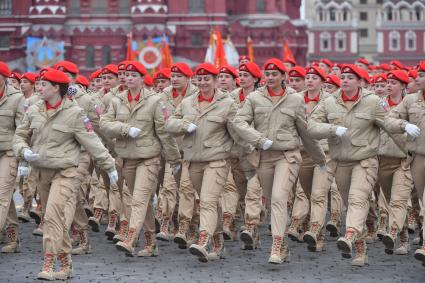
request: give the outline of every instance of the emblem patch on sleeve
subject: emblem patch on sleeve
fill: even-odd
[[[93,132],[94,130],[93,126],[89,118],[88,117],[84,117],[83,120],[84,126],[87,132]]]

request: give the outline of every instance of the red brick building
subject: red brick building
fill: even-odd
[[[307,41],[306,26],[303,21],[299,20],[301,0],[138,0],[0,0],[0,59],[9,62],[13,68],[22,71],[25,67],[26,37],[32,36],[65,41],[65,58],[76,62],[84,73],[88,73],[105,64],[125,59],[126,49],[126,34],[132,30],[135,40],[142,40],[150,36],[155,37],[165,35],[169,36],[171,52],[175,58],[195,63],[203,61],[208,44],[211,29],[218,26],[224,37],[231,36],[232,41],[240,54],[246,54],[246,39],[250,35],[254,42],[255,60],[260,64],[270,57],[281,57],[283,40],[286,40],[300,64],[305,64],[305,56],[307,49]]]

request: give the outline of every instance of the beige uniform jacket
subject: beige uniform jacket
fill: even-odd
[[[363,88],[359,90],[359,99],[353,105],[351,111],[346,107],[341,97],[341,90],[339,90],[333,95],[320,102],[312,113],[308,122],[308,132],[316,139],[328,138],[329,150],[331,158],[338,161],[357,161],[369,158],[377,155],[380,138],[380,127],[383,127],[384,119],[386,112],[383,107],[380,98],[369,91]],[[342,137],[336,136],[336,128],[340,126],[348,128],[346,134]]]
[[[105,93],[105,89],[103,88],[99,91],[93,94],[94,97],[102,102],[102,108],[104,113],[106,113],[111,103],[113,98],[117,96],[117,95],[126,90],[120,85],[110,89],[109,91]]]
[[[425,104],[424,97],[421,91],[416,93],[407,95],[400,104],[393,108],[387,117],[385,121],[385,125],[390,132],[402,134],[405,132],[405,127],[407,123],[411,123],[415,125],[420,128],[421,132],[419,137],[413,138],[407,135],[407,147],[408,151],[413,152],[420,154],[425,155]]]
[[[281,151],[301,149],[301,139],[304,146],[316,163],[325,163],[325,155],[318,142],[312,139],[307,130],[306,115],[304,97],[298,94],[292,88],[287,88],[284,96],[274,106],[267,88],[263,88],[249,94],[246,98],[244,105],[238,112],[234,120],[235,124],[235,129],[238,135],[249,144],[254,147],[260,148],[268,138],[274,142],[270,150],[283,150]],[[254,122],[254,127],[250,126]]]
[[[207,162],[220,160],[229,158],[231,149],[234,142],[231,136],[233,133],[232,120],[237,110],[233,100],[228,94],[216,89],[213,101],[206,108],[201,108],[198,101],[199,92],[191,96],[185,98],[177,107],[174,114],[167,121],[165,130],[175,136],[183,136],[182,148],[184,152],[184,159],[188,161],[199,162]],[[187,128],[190,123],[197,125],[197,129],[192,133],[187,133]]]
[[[404,149],[406,149],[407,135],[406,133],[396,134],[392,134],[392,137],[389,136],[388,133],[381,129],[380,138],[380,142],[378,154],[384,156],[400,158],[405,158],[406,156],[405,152],[402,151],[399,147],[394,141],[393,138],[395,138],[399,145],[403,146]],[[391,109],[388,103],[388,97],[386,96],[381,98],[382,104],[384,108],[387,112],[387,117],[389,116]],[[393,106],[393,108],[397,106]]]
[[[75,101],[64,98],[60,106],[49,117],[46,112],[45,102],[41,100],[34,105],[30,107],[25,115],[21,125],[17,129],[14,138],[14,144],[13,149],[17,157],[23,160],[23,150],[29,148],[35,153],[40,154],[40,159],[31,163],[31,166],[43,168],[64,169],[78,165],[82,146],[90,153],[98,165],[104,170],[108,172],[115,170],[115,162],[93,130],[93,128],[84,111]]]
[[[142,89],[141,97],[132,110],[128,98],[128,90],[124,91],[114,97],[107,112],[102,116],[100,121],[101,131],[108,137],[116,139],[115,150],[119,157],[127,159],[142,159],[152,158],[160,155],[162,151],[166,160],[172,164],[177,163],[180,159],[180,154],[175,139],[165,132],[164,125],[165,122],[162,108],[163,104],[160,97],[150,90]],[[134,138],[129,137],[128,134],[130,127],[140,128],[141,132],[138,137]]]
[[[21,93],[13,87],[6,85],[6,87],[3,96],[0,100],[0,155],[7,151],[12,150],[12,143],[16,128],[19,126],[24,115],[25,99],[22,93]]]
[[[99,115],[96,109],[99,107],[103,107],[100,104],[99,100],[86,93],[86,91],[78,87],[78,91],[73,98],[84,111],[87,116],[90,120],[93,126],[96,133],[99,133]]]

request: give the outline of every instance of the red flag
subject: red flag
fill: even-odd
[[[227,62],[224,47],[222,39],[221,33],[217,28],[215,32],[216,42],[216,50],[214,58],[214,63],[217,68],[227,65]]]
[[[163,35],[162,45],[161,50],[162,60],[161,64],[161,68],[171,68],[172,64],[173,66],[173,61],[172,57],[171,52],[167,43],[165,35]]]
[[[295,61],[294,55],[293,54],[286,41],[284,41],[283,48],[283,57],[284,61],[286,59],[290,59],[294,61]]]
[[[133,60],[133,56],[132,43],[132,32],[131,32],[127,34],[127,47],[126,60],[131,60],[129,61]]]
[[[253,42],[251,38],[252,37],[248,37],[247,42],[247,52],[250,62],[254,62],[254,55]]]

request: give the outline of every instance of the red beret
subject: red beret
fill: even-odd
[[[364,58],[358,58],[356,62],[369,66],[370,64],[368,60]]]
[[[313,66],[311,66],[306,68],[306,74],[314,74],[320,76],[323,81],[327,80],[326,79],[326,76],[323,70],[319,67]]]
[[[364,70],[365,69],[358,68],[361,75],[361,78],[364,80],[368,83],[372,82],[370,81],[370,77],[368,71]]]
[[[326,58],[321,58],[319,62],[326,64],[327,66],[331,68],[333,65],[333,64],[330,60]]]
[[[46,72],[51,69],[53,68],[47,67],[44,68],[40,69],[38,74],[40,75],[38,76],[41,76]]]
[[[104,66],[102,69],[101,73],[102,75],[109,74],[109,73],[112,74],[117,75],[118,73],[118,68],[117,66],[113,64],[109,64],[109,65]]]
[[[382,64],[380,65],[380,69],[381,69],[385,71],[390,71],[391,69],[390,65],[388,64]]]
[[[181,63],[176,63],[172,65],[171,70],[171,72],[180,73],[187,77],[191,77],[193,74],[192,70],[191,69],[187,64],[183,63],[179,62]]]
[[[238,59],[239,62],[243,60],[250,60],[249,56],[245,55],[241,55],[240,57],[239,55],[239,61]]]
[[[230,66],[226,65],[227,66],[222,66],[219,71],[219,73],[226,73],[232,75],[234,79],[235,78],[238,77],[238,73],[237,73],[236,69]]]
[[[425,72],[425,61],[421,61],[418,65],[418,67],[417,71],[420,72]]]
[[[84,86],[87,87],[89,86],[89,82],[87,78],[86,77],[82,75],[78,75],[76,81],[76,83]]]
[[[198,75],[209,75],[207,74],[217,75],[219,72],[217,68],[213,65],[209,63],[203,63],[199,65],[198,65],[195,72],[197,76]]]
[[[407,73],[403,70],[391,70],[387,75],[387,79],[392,79],[400,81],[402,83],[408,84],[409,82],[409,77]]]
[[[379,75],[375,75],[373,78],[372,82],[375,83],[385,83],[387,78],[386,74],[377,74]]]
[[[64,84],[68,84],[71,82],[68,76],[63,72],[59,70],[54,69],[50,69],[45,72],[45,73],[41,75],[40,80],[44,80],[49,81],[53,83]]]
[[[171,77],[171,69],[169,68],[164,68],[154,74],[153,79],[153,80],[160,79],[170,79]]]
[[[89,75],[89,80],[93,80],[99,77],[101,73],[102,69],[99,69],[93,72]]]
[[[282,61],[276,58],[272,58],[268,60],[267,60],[263,67],[264,70],[278,70],[282,72],[286,72],[286,68]]]
[[[369,65],[368,68],[369,70],[373,70],[377,69],[377,66],[371,65]]]
[[[356,75],[359,79],[363,79],[363,75],[365,74],[362,74],[361,69],[356,66],[352,64],[346,64],[345,66],[344,64],[341,70],[341,73],[350,73]]]
[[[306,74],[306,70],[300,66],[296,66],[292,68],[291,68],[288,74],[289,74],[289,77],[296,77],[305,78]]]
[[[130,62],[132,61],[125,60],[123,61],[122,61],[119,63],[117,65],[118,70],[123,71],[125,71],[126,68],[129,62]]]
[[[37,74],[28,72],[26,73],[24,73],[21,77],[21,79],[25,79],[24,78],[31,82],[33,84],[34,84],[37,76]]]
[[[8,66],[5,62],[1,61],[0,62],[0,74],[4,76],[5,77],[9,77],[11,74],[11,72]]]
[[[290,63],[295,66],[296,65],[296,61],[294,59],[290,58],[286,58],[282,61],[285,63],[286,62]]]
[[[12,72],[9,77],[10,78],[15,79],[19,81],[21,80],[21,76],[20,74],[16,72]]]
[[[249,73],[254,77],[260,79],[261,79],[262,75],[262,71],[261,70],[257,64],[253,62],[250,62],[243,64],[237,69],[240,71],[244,71]]]
[[[56,63],[54,67],[56,69],[64,72],[68,72],[74,74],[78,74],[79,71],[77,67],[73,62],[67,61],[60,61]]]
[[[153,86],[153,78],[148,74],[147,73],[144,77],[144,82],[145,86],[149,86],[149,87]]]
[[[338,87],[340,87],[340,78],[338,76],[334,75],[328,75],[326,78],[326,83],[334,85]]]
[[[126,71],[131,71],[140,73],[143,77],[144,76],[148,73],[147,72],[144,66],[140,62],[136,61],[129,61],[126,67]]]
[[[401,62],[397,60],[394,60],[390,62],[391,63],[389,64],[394,66],[394,69],[400,69],[404,70],[405,68]]]
[[[408,76],[414,79],[416,79],[418,75],[418,72],[417,71],[412,69],[412,71],[411,69],[408,73]]]

